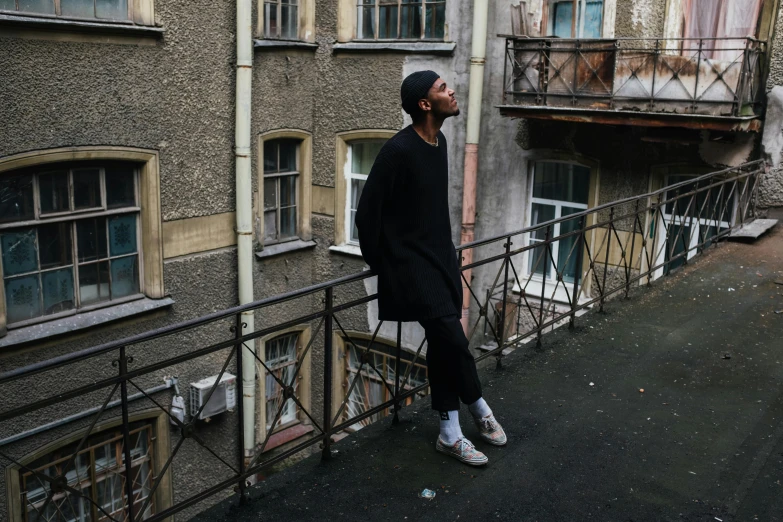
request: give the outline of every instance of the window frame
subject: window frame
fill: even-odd
[[[360,348],[365,348],[371,343],[388,348],[388,353],[370,348],[370,352],[376,356],[381,356],[384,361],[384,368],[388,368],[388,363],[396,361],[396,356],[390,352],[396,349],[396,342],[376,336],[373,341],[372,334],[348,331],[350,340],[339,334],[335,334],[336,355],[337,363],[333,366],[336,370],[338,382],[342,382],[344,386],[335,386],[337,394],[333,396],[334,415],[345,398],[339,394],[347,393],[357,371],[351,367],[351,357],[350,353],[354,348],[352,341]],[[376,372],[366,366],[362,370],[362,375],[373,382],[381,384],[383,392],[381,403],[393,398],[389,391],[389,386],[394,388],[395,382],[386,370],[386,380],[384,384]],[[428,378],[426,360],[423,353],[418,356],[419,362],[416,361],[416,350],[410,350],[403,346],[401,360],[405,364],[412,364],[424,371],[425,378]],[[374,420],[375,415],[353,424],[344,430],[347,432],[354,432],[388,415],[388,414]],[[343,415],[340,422],[348,421],[350,397],[343,411]],[[404,390],[411,390],[419,384],[411,384],[410,376]],[[369,400],[369,382],[365,382],[365,399]],[[413,397],[408,397],[402,405],[408,405],[415,401]],[[367,408],[375,407],[367,402],[363,405]],[[427,396],[426,391],[418,397]]]
[[[137,205],[139,209],[139,225],[137,237],[143,243],[138,253],[140,270],[139,277],[139,286],[144,292],[134,299],[145,296],[152,299],[161,299],[166,297],[163,276],[163,242],[160,195],[159,157],[157,151],[125,147],[99,146],[63,148],[33,151],[0,158],[0,176],[29,167],[44,169],[50,164],[82,163],[86,160],[98,162],[120,162],[135,163],[137,170]],[[0,337],[5,336],[8,328],[5,287],[3,283],[0,287]],[[121,304],[128,301],[115,300],[102,303],[108,307]],[[38,321],[38,325],[51,320],[61,320],[48,315],[47,321]],[[83,308],[75,315],[91,311]],[[23,327],[17,322],[14,327]],[[3,274],[0,268],[0,279]]]
[[[335,229],[334,245],[329,249],[338,252],[361,257],[361,251],[357,244],[348,242],[347,227],[350,222],[347,209],[350,204],[349,191],[350,187],[346,173],[350,168],[351,155],[350,144],[354,142],[376,140],[388,140],[396,134],[399,130],[379,129],[367,129],[338,133],[336,137],[335,190],[334,189]]]
[[[351,0],[354,5],[353,32],[355,40],[366,42],[378,41],[387,42],[416,42],[420,41],[427,42],[441,42],[446,41],[448,32],[446,10],[447,0],[419,0],[418,8],[420,12],[421,25],[420,30],[420,37],[401,38],[402,24],[402,12],[403,6],[414,6],[418,4],[403,4],[404,0]],[[427,22],[426,9],[428,5],[443,5],[443,37],[427,37]],[[396,6],[397,32],[397,37],[380,38],[380,19],[381,7]],[[366,37],[362,35],[359,12],[369,7],[373,9],[373,23],[374,31],[372,37]],[[433,17],[436,16],[437,11],[433,9]]]
[[[613,38],[615,33],[615,25],[617,5],[617,0],[602,0],[603,4],[602,15],[599,39]],[[542,25],[541,35],[548,36],[554,28],[554,8],[553,4],[561,2],[566,2],[569,0],[543,0]],[[578,35],[583,30],[583,26],[575,28]],[[584,0],[573,0],[573,4],[577,4]],[[571,33],[573,38],[574,31],[572,29]]]
[[[134,187],[134,205],[113,209],[108,208],[106,186],[106,169],[110,162],[89,163],[72,162],[64,164],[57,164],[31,172],[33,188],[33,219],[16,222],[0,223],[0,235],[7,230],[12,231],[25,228],[36,229],[50,224],[67,223],[71,236],[71,264],[42,269],[39,262],[38,270],[13,275],[14,278],[39,274],[39,282],[43,274],[70,267],[72,271],[74,307],[69,310],[18,321],[6,325],[10,329],[21,328],[108,307],[114,306],[136,300],[144,297],[143,257],[140,218],[141,208],[139,204],[139,177],[138,166],[133,165]],[[111,293],[111,260],[133,256],[137,258],[139,292],[113,299],[109,299],[81,306],[82,297],[79,288],[79,267],[106,262],[109,268],[109,287]],[[82,263],[78,259],[77,222],[93,218],[103,218],[107,220],[107,244],[106,257]],[[63,171],[68,171],[69,207],[74,205],[74,210],[45,213],[41,211],[40,189],[40,176]],[[135,218],[136,234],[135,253],[111,256],[108,226],[108,220],[112,217],[132,214]],[[99,179],[102,207],[75,209],[75,191],[73,185],[74,171],[98,168],[100,175]],[[0,279],[5,291],[5,277],[3,264],[0,260]],[[39,284],[39,300],[43,300],[43,286]],[[12,171],[8,175],[16,175],[20,171]],[[38,252],[39,259],[41,254],[39,245]],[[8,305],[4,302],[6,313]]]
[[[539,162],[572,164],[589,169],[590,175],[588,194],[588,201],[585,210],[592,208],[598,205],[600,182],[600,176],[599,165],[597,161],[580,155],[566,154],[556,151],[536,151],[528,157],[526,199],[524,216],[526,228],[532,226],[532,211],[535,164]],[[522,268],[520,272],[522,287],[515,279],[513,287],[513,293],[521,293],[524,287],[525,295],[532,299],[540,299],[543,290],[545,301],[568,304],[569,298],[573,301],[573,283],[564,282],[558,285],[557,280],[542,279],[539,274],[530,274],[529,267],[530,257],[534,249],[529,249],[522,254]],[[577,285],[577,295],[581,292],[580,302],[587,302],[592,285],[592,278],[588,278]],[[585,234],[585,239],[591,252],[595,252],[596,244],[596,230],[591,230]],[[580,268],[583,274],[590,265],[585,249],[582,256],[582,264]],[[589,227],[597,222],[597,216],[594,212],[587,215],[586,226]],[[530,233],[525,233],[523,239],[525,246],[531,243]]]
[[[266,34],[265,7],[266,3],[277,3],[278,7],[278,16],[280,13],[280,0],[274,0],[267,2],[267,0],[258,0],[257,9],[256,32],[256,37],[260,39],[284,42],[288,41],[295,42],[304,42],[315,43],[315,0],[297,0],[297,35],[293,38],[284,38],[278,35],[270,36]]]
[[[295,168],[291,171],[279,171],[281,143],[277,144],[277,172],[262,172],[264,185],[269,180],[274,180],[275,186],[275,207],[266,207],[265,195],[260,201],[261,205],[260,212],[266,221],[266,213],[274,210],[276,222],[276,239],[268,241],[266,237],[265,220],[264,228],[261,232],[265,246],[293,241],[300,239],[299,233],[300,213],[300,183],[301,179],[300,152],[301,142],[288,138],[265,139],[265,142],[281,142],[287,141],[294,142],[295,150]],[[286,206],[285,209],[295,208],[295,217],[294,222],[295,232],[292,236],[281,237],[281,216],[284,208],[281,204],[281,186],[283,178],[295,178],[295,204]],[[262,160],[262,170],[266,169]],[[262,190],[265,192],[265,185]]]
[[[352,166],[353,148],[356,144],[366,143],[383,142],[388,141],[379,138],[373,139],[358,139],[348,142],[347,158],[345,164],[344,172],[346,192],[345,197],[345,208],[343,209],[345,217],[344,222],[345,245],[359,248],[359,241],[352,239],[351,221],[349,218],[352,211],[354,211],[352,197],[352,181],[366,181],[369,174],[362,174],[353,172]],[[358,200],[356,204],[358,209]]]
[[[255,201],[257,224],[255,231],[258,244],[264,246],[278,245],[297,240],[308,241],[312,239],[311,215],[312,209],[312,135],[307,131],[296,129],[280,129],[265,132],[258,136],[257,153],[257,165],[258,175],[256,187],[257,196]],[[282,242],[269,243],[264,241],[265,232],[264,219],[264,142],[277,139],[293,139],[299,141],[297,152],[298,177],[297,194],[297,235]]]
[[[32,11],[20,11],[18,5],[18,0],[15,0],[17,7],[15,10],[8,10],[0,9],[0,14],[24,17],[31,17],[44,19],[105,24],[122,26],[132,25],[151,26],[155,25],[154,0],[128,0],[128,18],[120,20],[94,17],[93,18],[62,15],[61,5],[61,0],[51,0],[54,5],[54,13],[47,13]]]
[[[130,424],[142,422],[150,427],[152,438],[149,448],[152,456],[150,469],[154,477],[159,477],[165,471],[156,490],[152,501],[157,508],[157,512],[161,512],[173,505],[172,470],[162,468],[169,457],[171,451],[169,422],[167,413],[156,408],[137,412],[130,414],[129,419]],[[7,507],[10,520],[26,520],[26,505],[21,502],[21,496],[23,483],[22,476],[25,472],[18,464],[12,464],[7,467],[6,480]],[[64,437],[60,437],[47,443],[18,460],[27,467],[34,462],[67,446],[79,442],[84,434],[84,430],[79,430]],[[91,432],[95,435],[120,429],[122,420],[118,418],[97,424]]]
[[[311,327],[306,325],[298,325],[260,338],[256,344],[256,352],[264,363],[256,362],[257,382],[257,397],[259,397],[257,412],[256,433],[256,440],[261,441],[302,424],[309,425],[310,421],[301,409],[311,411],[312,395],[311,385],[312,379],[312,370],[311,366],[312,354],[312,345],[306,354],[301,354],[311,339]],[[301,368],[297,376],[297,397],[303,408],[296,407],[296,419],[282,426],[279,421],[274,430],[268,431],[267,424],[271,419],[266,419],[266,406],[267,402],[266,387],[266,343],[288,335],[297,334],[296,357],[297,361],[304,355],[301,361]]]
[[[264,361],[270,371],[280,370],[293,365],[296,369],[302,351],[301,340],[301,332],[295,331],[276,336],[264,342]],[[266,352],[269,343],[275,342],[292,336],[296,336],[294,344],[294,355],[293,360],[286,361],[280,364],[274,365],[268,360],[268,355]],[[275,419],[265,418],[265,428],[267,432],[276,433],[286,429],[300,422],[303,415],[298,405],[293,399],[286,399],[293,402],[293,414],[286,418],[282,416],[278,419],[278,423],[273,430],[269,423]],[[270,401],[283,395],[283,390],[275,380],[275,395],[271,398],[265,395],[265,404],[267,409]],[[297,374],[297,379],[294,383],[294,395],[299,401],[299,384],[301,380]],[[277,377],[282,380],[282,376]]]

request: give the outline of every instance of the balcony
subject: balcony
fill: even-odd
[[[657,127],[674,127],[723,131],[759,131],[762,113],[763,77],[762,72],[766,43],[750,38],[674,39],[614,39],[582,40],[504,36],[506,40],[503,101],[499,108],[503,116],[537,119]]]

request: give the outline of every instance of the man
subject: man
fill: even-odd
[[[435,449],[470,465],[483,466],[488,460],[462,433],[458,417],[460,400],[468,405],[483,441],[499,446],[506,444],[507,438],[483,398],[474,360],[460,322],[462,287],[455,249],[452,243],[448,201],[448,167],[446,138],[440,131],[445,119],[460,114],[455,94],[437,74],[431,71],[420,71],[407,76],[401,86],[402,107],[412,118],[413,124],[400,131],[383,146],[376,159],[362,192],[356,216],[362,254],[365,260],[378,275],[379,319],[390,321],[417,321],[423,326],[428,343],[427,362],[433,409],[440,413],[440,433]]]

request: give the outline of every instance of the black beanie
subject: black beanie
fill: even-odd
[[[426,98],[429,90],[441,75],[429,70],[415,72],[409,75],[403,80],[400,91],[401,97],[402,107],[408,114],[412,114],[418,104],[419,100]]]

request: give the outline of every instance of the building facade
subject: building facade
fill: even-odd
[[[0,243],[3,283],[0,287],[0,373],[229,308],[238,303],[234,160],[236,5],[164,0],[0,0],[0,175]],[[690,175],[765,157],[773,165],[760,190],[761,207],[783,207],[780,163],[783,98],[774,87],[783,83],[777,37],[777,0],[756,1],[751,22],[735,13],[738,3],[727,0],[711,15],[712,25],[698,24],[705,2],[666,0],[538,1],[489,4],[476,200],[476,238],[488,237],[657,188]],[[399,84],[406,75],[420,69],[437,70],[467,108],[474,3],[467,0],[253,0],[254,47],[252,89],[252,162],[255,257],[252,282],[255,299],[267,298],[364,270],[353,217],[364,180],[382,143],[410,121],[399,105]],[[118,398],[95,392],[0,425],[0,456],[6,479],[0,483],[0,511],[11,520],[86,520],[121,511],[126,503],[120,475],[124,453],[118,407],[109,408],[93,424],[95,409]],[[184,420],[198,412],[193,385],[221,373],[230,350],[221,350],[139,378],[131,411],[133,468],[138,470],[138,505],[151,515],[186,499],[220,480],[219,462],[236,452],[237,434],[230,410],[197,421],[201,441],[189,439],[152,400],[171,410],[173,396],[185,398]],[[280,452],[314,433],[307,412],[323,409],[323,333],[315,321],[257,338],[255,452]],[[335,339],[334,380],[347,384],[331,398],[334,415],[345,398],[346,419],[387,399],[397,325],[378,325],[376,306],[347,310]],[[9,409],[46,396],[114,374],[109,356],[3,386]],[[232,321],[223,320],[134,347],[133,359],[149,364],[232,338]],[[446,121],[453,241],[459,244],[466,131],[464,116]],[[255,313],[258,332],[321,304],[314,296],[281,303]],[[424,334],[417,325],[405,325],[401,333],[412,384],[424,382],[427,371],[414,354]],[[669,56],[668,80],[685,90],[659,92],[642,73],[648,56]],[[51,492],[30,470],[62,475],[83,497]],[[705,110],[695,109],[687,89],[697,76],[714,84]],[[519,259],[531,276],[522,293],[548,287],[550,272]],[[363,298],[376,292],[372,280],[348,286],[337,299]],[[635,55],[616,62],[622,38],[652,38],[632,44]],[[362,372],[358,352],[367,347],[379,372]],[[474,270],[475,288],[491,287],[494,272]],[[576,50],[570,38],[589,40],[592,47]],[[185,518],[205,505],[198,502],[176,517]],[[294,401],[277,381],[293,382]],[[759,72],[754,91],[744,71]],[[489,339],[479,335],[471,341],[477,349]],[[703,45],[722,37],[729,45]],[[204,453],[204,446],[223,448],[215,454]],[[736,101],[740,86],[748,101]],[[347,391],[358,374],[361,385]]]

